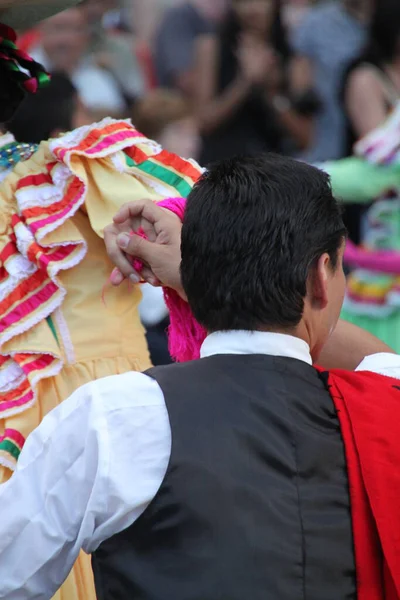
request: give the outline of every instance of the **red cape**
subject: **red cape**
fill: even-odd
[[[317,369],[326,378],[330,393],[338,413],[347,461],[352,515],[358,592],[358,600],[400,600],[400,381],[370,372],[328,371]]]

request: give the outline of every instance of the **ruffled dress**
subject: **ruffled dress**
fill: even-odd
[[[384,341],[396,351],[400,353],[400,103],[390,117],[383,125],[356,144],[354,157],[322,166],[330,174],[334,193],[346,202],[370,202],[374,201],[367,214],[367,225],[362,246],[357,248],[348,242],[345,254],[345,261],[352,269],[347,281],[347,289],[342,314],[342,318],[364,328]]]
[[[133,370],[144,370],[150,366],[149,354],[138,311],[141,295],[140,288],[127,283],[116,289],[107,284],[112,269],[102,238],[104,227],[110,223],[117,210],[126,202],[146,197],[157,201],[169,196],[186,197],[203,171],[196,163],[166,152],[157,144],[141,135],[129,122],[108,120],[97,125],[83,128],[41,145],[31,159],[18,165],[0,184],[0,483],[11,477],[26,438],[40,423],[44,416],[83,384],[99,378]],[[64,585],[55,596],[56,600],[95,600],[90,558],[82,554]],[[118,448],[114,458],[118,461]]]

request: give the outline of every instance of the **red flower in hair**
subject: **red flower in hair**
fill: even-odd
[[[0,24],[0,61],[7,70],[14,81],[25,91],[29,93],[36,93],[39,87],[49,82],[50,77],[44,68],[25,52],[18,49],[16,45],[17,36],[15,31],[11,28],[3,24]]]

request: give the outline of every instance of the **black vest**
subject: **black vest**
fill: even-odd
[[[92,557],[98,600],[344,600],[356,598],[355,570],[346,464],[338,420],[329,394],[319,374],[310,366],[298,360],[260,355],[220,355],[190,363],[153,369],[147,373],[158,382],[164,394],[172,431],[172,453],[166,476],[153,502],[132,526],[102,544]]]

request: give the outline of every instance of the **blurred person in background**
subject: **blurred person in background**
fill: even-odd
[[[366,47],[359,57],[351,64],[345,77],[343,92],[343,99],[348,125],[348,154],[352,153],[354,145],[358,152],[362,152],[370,163],[399,165],[400,77],[400,2],[396,0],[379,0],[374,11]],[[372,186],[369,197],[370,204],[353,205],[351,212],[347,214],[347,222],[350,238],[355,244],[361,244],[368,254],[361,264],[356,261],[351,265],[354,269],[348,278],[348,291],[344,309],[344,318],[367,329],[396,348],[400,348],[400,315],[399,282],[400,271],[392,265],[399,262],[400,238],[400,178],[395,185],[389,185],[391,179],[387,176],[387,185],[378,195]],[[382,252],[393,256],[389,270],[382,270],[375,260]],[[348,177],[356,177],[349,172]]]
[[[343,95],[346,115],[348,119],[349,133],[347,150],[350,156],[354,144],[359,138],[365,136],[383,123],[389,114],[396,106],[400,99],[400,0],[378,0],[371,24],[367,44],[364,50],[348,69],[345,79]]]
[[[92,113],[94,118],[100,118],[104,116],[120,116],[126,112],[127,106],[123,93],[114,77],[105,69],[94,64],[87,56],[90,45],[90,28],[84,7],[76,7],[63,12],[43,22],[40,28],[41,40],[40,44],[31,51],[32,56],[50,72],[66,72],[76,87],[83,102]]]
[[[283,17],[284,23],[288,31],[291,32],[297,28],[303,20],[308,11],[311,7],[315,0],[284,0],[283,7]]]
[[[313,81],[322,106],[316,119],[315,130],[312,143],[307,152],[303,153],[303,158],[311,162],[333,160],[341,157],[345,154],[346,138],[346,130],[345,119],[339,97],[343,74],[349,63],[358,55],[365,43],[374,0],[331,0],[327,2],[321,2],[311,9],[294,32],[292,39],[293,48],[297,55],[294,65],[294,77],[299,88],[307,89]]]
[[[214,31],[225,13],[227,0],[188,0],[166,10],[155,39],[155,65],[158,84],[162,87],[174,88],[186,95],[192,97],[195,85],[194,78],[195,50],[196,40],[201,36]]]
[[[130,13],[132,29],[140,42],[152,46],[157,31],[165,11],[166,10],[182,3],[185,0],[121,0],[123,6],[126,12]]]
[[[130,34],[116,34],[113,30],[107,31],[106,26],[106,18],[117,5],[116,0],[84,0],[82,5],[87,17],[90,29],[90,42],[88,50],[88,59],[92,58],[93,64],[104,68],[111,73],[121,89],[128,104],[132,103],[144,93],[144,80],[134,50],[134,40]]]
[[[8,129],[14,136],[17,142],[38,144],[45,140],[56,137],[61,134],[82,126],[91,124],[90,115],[81,101],[77,91],[67,75],[55,72],[52,76],[50,83],[41,89],[37,94],[27,96],[8,125]]]
[[[352,156],[354,143],[381,125],[389,114],[397,104],[400,98],[400,2],[396,0],[378,0],[370,26],[367,42],[361,53],[349,65],[344,75],[340,96],[346,119],[345,156]],[[346,224],[348,228],[350,239],[357,244],[361,242],[366,233],[363,229],[368,228],[367,208],[356,205],[350,205],[346,211]]]
[[[230,9],[220,33],[216,35],[205,36],[199,41],[194,96],[203,143],[201,163],[205,165],[215,160],[241,154],[266,151],[293,153],[308,146],[311,138],[313,114],[317,108],[317,102],[310,89],[302,91],[302,97],[298,96],[291,77],[291,59],[282,19],[280,0],[232,0]]]
[[[158,84],[154,56],[154,48],[156,36],[165,11],[166,10],[178,4],[182,3],[183,0],[120,0],[128,19],[131,24],[131,29],[134,33],[136,42],[136,53],[145,77],[147,89],[152,89],[156,88]]]
[[[133,120],[136,127],[149,138],[158,141],[163,148],[186,158],[198,159],[200,148],[200,139],[191,104],[183,95],[171,90],[159,88],[150,92],[138,101],[133,111]]]

